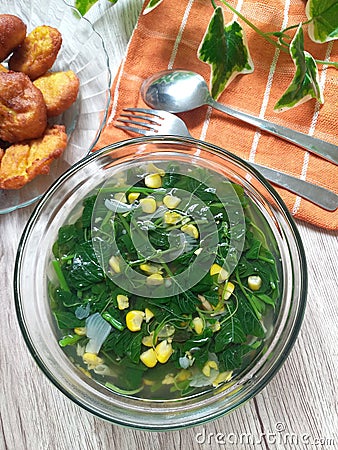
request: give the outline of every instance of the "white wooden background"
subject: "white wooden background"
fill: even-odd
[[[136,431],[113,425],[95,417],[74,404],[53,386],[40,370],[27,350],[16,320],[12,284],[15,255],[21,232],[33,208],[29,207],[0,217],[0,306],[0,450],[104,450],[203,449],[271,449],[338,449],[338,413],[337,409],[338,339],[337,327],[338,321],[338,244],[337,233],[323,231],[302,223],[297,223],[305,246],[309,273],[309,292],[307,309],[299,337],[288,359],[275,377],[261,393],[231,414],[206,425],[179,431],[161,433]],[[98,30],[110,38],[107,42],[113,73],[117,69],[138,15],[142,0],[120,0],[102,19],[95,22]],[[109,3],[105,0],[101,0],[100,7],[105,9]]]

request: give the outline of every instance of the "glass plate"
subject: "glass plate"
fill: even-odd
[[[62,0],[37,0],[25,1],[1,0],[0,7],[0,14],[12,14],[21,18],[27,26],[27,34],[36,27],[42,25],[49,25],[58,29],[62,35],[62,45],[51,71],[73,70],[80,79],[80,87],[77,101],[63,114],[48,123],[65,124],[68,137],[68,145],[62,156],[53,162],[48,175],[40,175],[22,188],[17,190],[0,190],[0,214],[7,213],[35,202],[62,173],[75,163],[87,155],[96,143],[106,120],[110,96],[110,88],[111,76],[108,57],[103,40],[88,20],[82,17],[74,7]]]

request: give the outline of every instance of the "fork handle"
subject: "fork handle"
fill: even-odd
[[[208,104],[214,108],[229,115],[252,125],[264,131],[268,132],[294,144],[333,163],[338,165],[338,147],[333,144],[297,131],[251,115],[224,105],[210,98]]]
[[[291,192],[304,198],[326,210],[335,211],[338,207],[338,195],[327,189],[289,175],[285,173],[250,162],[249,164],[253,167],[272,183],[284,188]]]

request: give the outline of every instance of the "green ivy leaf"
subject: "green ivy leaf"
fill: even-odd
[[[83,17],[88,11],[98,0],[76,0],[75,2],[75,6],[81,14]],[[114,4],[119,0],[108,0],[112,3]]]
[[[306,7],[306,12],[308,19],[312,21],[309,23],[308,32],[311,39],[315,42],[325,42],[336,39],[338,38],[338,0],[308,0]]]
[[[163,0],[150,0],[145,8],[143,12],[144,15],[148,13],[157,7]]]
[[[198,56],[200,60],[211,65],[212,70],[211,93],[213,98],[217,99],[224,90],[237,75],[243,73],[251,73],[253,70],[253,65],[246,42],[244,31],[238,22],[234,21],[225,26],[224,23],[223,11],[221,7],[217,7],[210,21],[205,35],[198,50]]]
[[[304,50],[304,37],[301,23],[290,45],[290,51],[291,57],[296,67],[296,71],[293,79],[288,88],[276,104],[274,108],[275,111],[284,111],[300,104],[312,98],[316,98],[321,104],[324,101],[322,92],[319,83],[318,69],[315,61],[311,54],[305,51]]]

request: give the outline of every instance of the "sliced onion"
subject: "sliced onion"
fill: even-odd
[[[86,346],[86,352],[91,353],[98,354],[100,350],[102,345],[108,336],[112,328],[110,324],[105,320],[102,317],[99,313],[94,313],[86,319],[86,333],[89,341]]]
[[[123,213],[128,212],[135,208],[135,206],[124,203],[119,201],[115,199],[106,199],[104,203],[107,209],[117,213]]]

